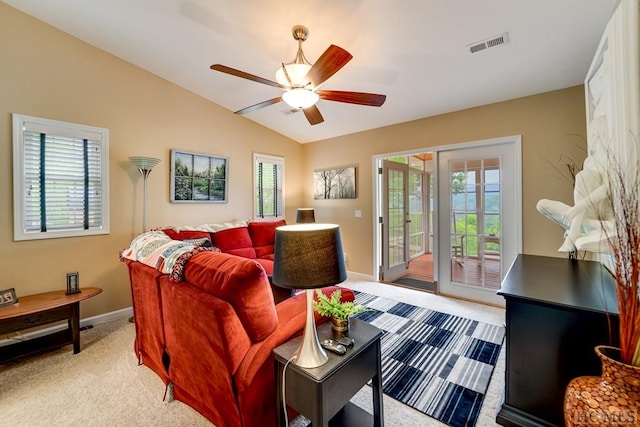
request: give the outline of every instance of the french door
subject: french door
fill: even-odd
[[[439,287],[441,292],[462,298],[503,305],[504,300],[496,295],[503,275],[521,250],[521,196],[520,137],[511,137],[484,142],[480,145],[437,151],[438,189],[438,247]]]
[[[383,208],[382,226],[383,234],[383,261],[382,280],[391,281],[404,274],[408,267],[409,254],[408,249],[408,224],[410,220],[408,208],[408,165],[391,161],[384,160],[382,168]]]
[[[382,168],[383,208],[382,212],[383,246],[382,279],[386,281],[392,281],[406,273],[410,259],[425,253],[426,249],[425,230],[426,216],[424,207],[425,174],[422,170],[412,169],[409,165],[392,161],[384,160]]]

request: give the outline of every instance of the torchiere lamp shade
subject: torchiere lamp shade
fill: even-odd
[[[296,289],[309,289],[320,288],[341,283],[346,280],[347,276],[343,253],[339,226],[335,224],[312,224],[287,225],[276,228],[275,241],[273,281],[277,286]]]
[[[313,208],[298,208],[297,211],[296,223],[315,223],[315,219],[314,210]]]
[[[138,169],[151,171],[160,161],[160,159],[149,157],[133,156],[128,158]]]

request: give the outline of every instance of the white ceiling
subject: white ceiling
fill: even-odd
[[[581,84],[616,0],[317,0],[309,1],[253,0],[1,0],[6,3],[89,43],[234,111],[280,95],[279,89],[210,70],[210,64],[220,63],[273,81],[276,68],[282,63],[293,60],[298,45],[291,36],[292,25],[303,24],[310,30],[309,39],[302,44],[306,57],[313,63],[331,43],[352,53],[353,59],[323,85],[323,89],[344,90],[387,94],[386,104],[379,108],[346,104],[322,100],[317,104],[326,121],[311,127],[301,112],[286,116],[287,104],[279,103],[244,116],[295,140],[304,143]],[[467,46],[505,32],[509,34],[510,43],[474,54],[469,54]]]

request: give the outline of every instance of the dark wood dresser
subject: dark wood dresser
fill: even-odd
[[[505,387],[502,406],[497,415],[496,422],[505,426],[563,426],[563,402],[566,385],[574,377],[585,375],[600,375],[600,362],[594,352],[594,346],[601,344],[609,344],[609,317],[615,346],[618,341],[618,319],[614,284],[611,275],[598,261],[573,261],[568,259],[520,254],[516,259],[505,276],[498,294],[504,296],[506,303],[506,360]]]

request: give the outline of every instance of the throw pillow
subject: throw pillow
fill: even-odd
[[[252,246],[252,242],[247,227],[238,227],[219,231],[212,234],[214,245],[223,252],[243,257],[254,259],[256,258],[255,250]]]
[[[248,224],[248,229],[251,237],[252,243],[254,247],[259,247],[273,245],[275,238],[275,229],[280,226],[286,225],[286,220],[277,220],[275,221],[253,221]]]

